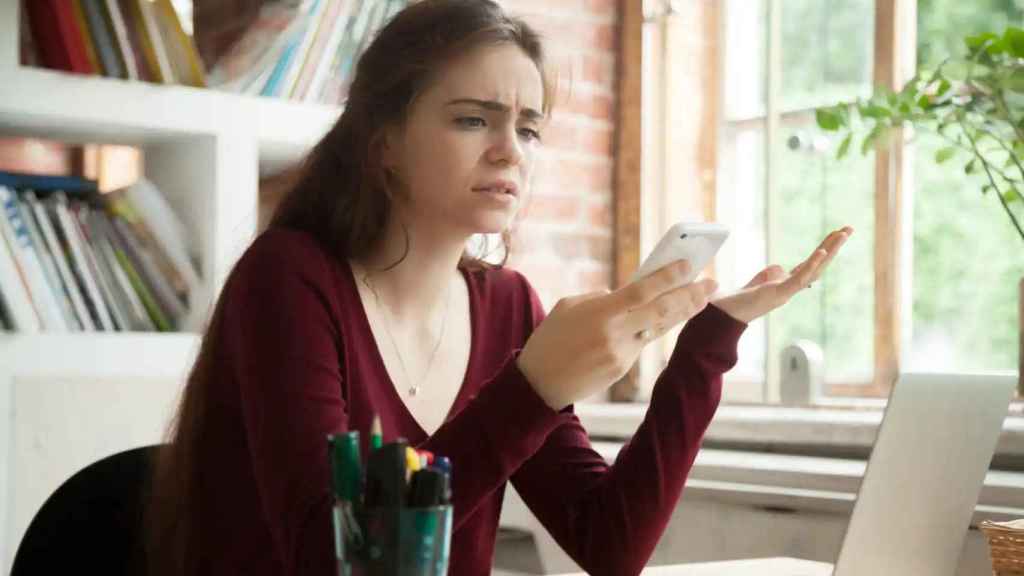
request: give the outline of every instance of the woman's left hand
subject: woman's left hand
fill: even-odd
[[[719,297],[712,297],[710,303],[741,322],[748,323],[787,303],[794,295],[817,280],[853,231],[852,227],[847,226],[829,234],[814,252],[804,261],[787,273],[779,265],[772,265],[758,273],[745,287],[736,292]]]

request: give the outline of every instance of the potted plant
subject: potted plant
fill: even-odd
[[[881,88],[870,98],[816,109],[817,124],[822,130],[836,133],[841,138],[836,157],[843,158],[855,144],[864,153],[890,141],[890,131],[901,128],[912,128],[905,133],[911,137],[915,129],[931,131],[943,140],[945,145],[935,152],[935,163],[962,162],[964,172],[978,176],[981,196],[998,204],[1020,237],[1024,242],[1024,29],[1009,26],[1002,34],[986,33],[965,37],[965,55],[948,58],[933,70],[918,73],[898,91]],[[1024,395],[1024,278],[1019,283],[1018,345],[1020,377],[1019,394]]]

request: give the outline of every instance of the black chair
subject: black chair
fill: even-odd
[[[25,576],[85,573],[103,574],[107,576],[143,574],[141,535],[143,503],[142,497],[147,486],[152,462],[160,446],[148,446],[129,450],[104,458],[82,469],[62,484],[46,501],[30,523],[14,558],[11,576]]]

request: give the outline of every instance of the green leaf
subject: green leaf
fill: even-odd
[[[982,187],[982,194],[986,194],[995,188],[991,184],[987,184]]]
[[[1019,93],[1024,93],[1024,70],[1017,69],[1008,74],[1003,81],[1003,86],[1008,90]]]
[[[816,120],[818,125],[822,130],[829,131],[837,131],[841,125],[841,117],[834,110],[826,108],[816,109]]]
[[[947,161],[953,157],[956,153],[956,148],[951,146],[945,147],[937,151],[935,155],[935,163],[941,164]]]
[[[881,135],[883,129],[883,125],[876,125],[867,135],[861,145],[861,154],[866,154],[873,148],[875,143]]]
[[[851,132],[845,137],[838,148],[836,156],[837,159],[841,159],[846,156],[849,150],[853,137],[853,133]]]
[[[1006,42],[1002,39],[997,39],[986,45],[985,52],[983,56],[982,61],[987,64],[991,64],[992,60],[991,56],[1002,54],[1008,51],[1009,49]]]
[[[971,52],[975,51],[986,45],[987,43],[999,40],[999,38],[996,34],[989,32],[967,36],[964,40],[966,45]]]
[[[869,103],[860,107],[859,112],[864,117],[877,119],[886,118],[891,116],[891,110],[879,105]]]
[[[1011,188],[1003,193],[1003,200],[1008,204],[1022,200],[1022,197],[1019,191],[1015,188]]]
[[[942,78],[939,84],[936,94],[937,97],[942,97],[951,89],[952,85],[947,78]]]
[[[1002,43],[1006,50],[1013,56],[1017,58],[1024,58],[1024,31],[1020,28],[1011,26],[1006,29],[1003,36]]]
[[[919,108],[926,109],[931,105],[931,98],[927,95],[921,95],[917,100],[917,105]]]
[[[964,168],[965,174],[973,174],[976,170],[977,163],[976,159],[973,159],[967,163]]]

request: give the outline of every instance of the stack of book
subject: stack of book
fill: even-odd
[[[23,63],[70,72],[168,84],[182,84],[201,87],[206,85],[204,68],[191,37],[186,33],[170,0],[23,0],[22,9],[23,20],[21,49]]]
[[[0,329],[23,332],[166,331],[182,330],[200,287],[199,276],[189,255],[182,226],[152,183],[143,178],[128,188],[100,195],[94,181],[68,177],[43,176],[0,172]]]
[[[208,79],[211,86],[235,92],[307,102],[319,102],[333,105],[341,103],[351,78],[356,61],[381,26],[408,4],[410,0],[304,0],[300,1],[266,2],[255,22],[210,71]]]

